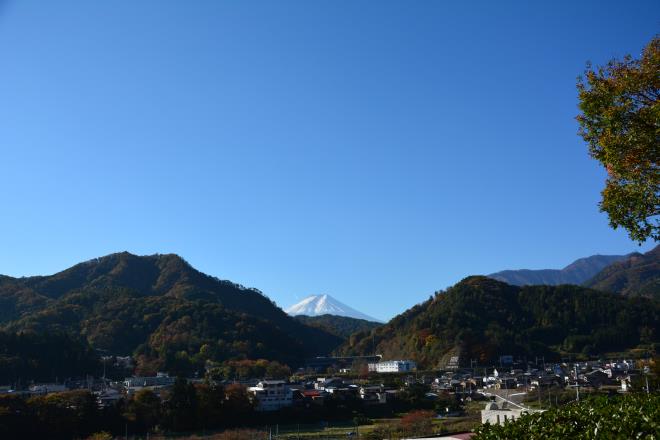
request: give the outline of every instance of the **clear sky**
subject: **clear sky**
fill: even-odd
[[[53,273],[81,261],[124,249],[137,254],[178,253],[203,272],[260,289],[284,308],[309,294],[326,293],[368,314],[386,319],[471,274],[484,274],[507,268],[560,268],[579,257],[650,249],[630,242],[623,231],[612,231],[597,206],[605,175],[577,135],[575,82],[588,60],[598,64],[627,53],[637,54],[660,28],[660,1],[451,2],[447,1],[118,1],[0,1],[0,273],[17,276]]]

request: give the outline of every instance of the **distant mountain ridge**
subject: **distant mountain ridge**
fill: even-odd
[[[334,315],[366,320],[374,322],[379,322],[381,321],[354,309],[327,294],[321,295],[312,295],[305,298],[299,302],[289,307],[285,310],[290,316],[304,315],[309,316]]]
[[[626,255],[595,255],[577,260],[562,269],[550,269],[532,270],[528,269],[514,270],[505,270],[490,274],[488,277],[494,279],[513,285],[521,286],[528,285],[550,285],[571,284],[580,285],[591,279],[608,266],[619,261],[624,260],[633,254]]]
[[[621,294],[627,296],[641,296],[654,297],[660,300],[660,245],[645,254],[637,253],[630,254],[626,259],[614,263],[606,267],[594,277],[586,282],[584,285],[598,290]]]

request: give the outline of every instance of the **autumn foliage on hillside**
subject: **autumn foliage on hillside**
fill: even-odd
[[[559,359],[562,353],[590,356],[613,351],[642,347],[649,351],[656,350],[660,341],[660,301],[644,298],[627,298],[572,285],[516,287],[485,277],[469,277],[447,290],[397,316],[388,323],[369,332],[363,332],[352,336],[340,351],[349,354],[365,354],[373,352],[373,347],[387,358],[410,358],[427,368],[443,367],[451,355],[459,355],[466,364],[471,358],[481,363],[496,362],[498,356],[505,354],[521,356],[544,356],[548,359]]]
[[[145,374],[157,371],[168,371],[173,374],[190,375],[204,370],[208,361],[218,363],[231,360],[267,359],[290,365],[302,365],[306,357],[326,354],[339,345],[343,339],[318,328],[310,327],[290,317],[259,291],[208,276],[196,270],[177,255],[138,256],[127,253],[119,253],[82,263],[51,276],[20,278],[0,277],[0,328],[10,332],[57,333],[81,336],[94,348],[111,355],[134,355],[137,360],[138,371]]]

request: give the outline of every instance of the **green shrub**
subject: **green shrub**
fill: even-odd
[[[651,395],[640,394],[611,397],[603,396],[591,398],[578,403],[573,403],[541,413],[528,414],[515,421],[500,425],[481,425],[472,440],[511,439],[528,439],[532,440],[551,439],[574,439],[581,440],[602,439],[606,440],[621,439],[641,439],[654,440],[660,438],[660,395],[655,394]]]

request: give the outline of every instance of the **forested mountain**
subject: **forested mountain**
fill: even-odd
[[[360,319],[343,316],[339,316],[330,314],[316,316],[296,315],[295,319],[309,326],[316,327],[335,335],[345,339],[349,338],[352,334],[357,332],[368,331],[382,325],[381,323]]]
[[[506,270],[487,275],[491,278],[513,285],[523,286],[524,285],[549,285],[572,284],[579,285],[592,278],[610,264],[626,259],[629,256],[623,255],[595,255],[588,257],[579,259],[570,264],[562,269],[551,269],[531,270],[527,269],[515,270]]]
[[[320,329],[307,326],[291,318],[260,292],[203,274],[176,255],[137,256],[124,252],[81,263],[55,275],[23,278],[0,277],[0,327],[10,331],[59,332],[84,336],[94,348],[118,355],[136,354],[141,369],[151,371],[162,368],[183,371],[202,367],[206,360],[249,359],[266,358],[298,366],[306,356],[325,354],[341,343],[341,339]]]
[[[443,292],[395,317],[388,323],[370,331],[352,335],[347,343],[338,351],[344,354],[366,354],[372,352],[372,343],[376,343],[376,351],[386,358],[409,358],[417,360],[424,367],[444,366],[450,356],[459,355],[464,364],[469,364],[471,358],[485,363],[495,361],[501,355],[539,356],[544,355],[549,359],[558,357],[563,353],[592,355],[643,346],[650,348],[660,340],[660,302],[645,298],[627,298],[572,285],[550,286],[514,286],[486,277],[469,277]]]
[[[605,268],[593,278],[586,282],[584,285],[595,289],[630,296],[637,295],[653,297],[660,300],[660,245],[645,254],[636,253],[631,255],[626,259],[615,263]]]

